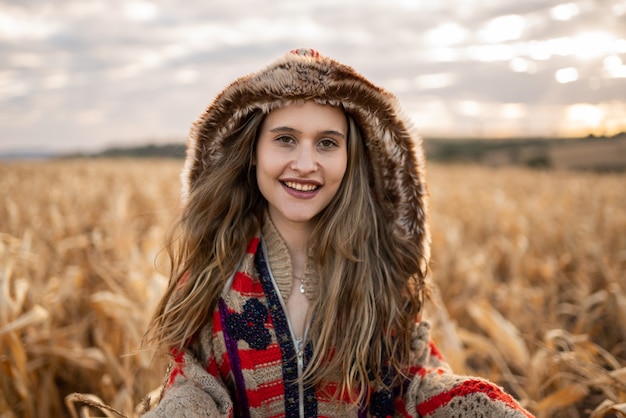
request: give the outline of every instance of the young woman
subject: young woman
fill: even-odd
[[[294,50],[259,72],[236,80],[219,95],[191,129],[183,177],[183,208],[176,240],[171,243],[172,276],[150,326],[146,342],[172,354],[173,362],[161,400],[145,417],[315,417],[320,416],[431,417],[531,417],[513,398],[483,379],[454,375],[429,339],[430,323],[420,320],[429,252],[429,239],[424,159],[419,139],[402,113],[394,96],[370,83],[352,69],[309,49]]]

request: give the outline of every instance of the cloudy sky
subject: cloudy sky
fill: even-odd
[[[293,47],[312,47],[351,66],[376,83],[394,92],[425,137],[484,137],[610,135],[626,129],[626,0],[426,0],[253,0],[186,0],[0,0],[0,151],[16,150],[87,151],[141,143],[183,141],[192,122],[224,86],[236,77],[257,70]]]

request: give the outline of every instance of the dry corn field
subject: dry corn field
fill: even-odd
[[[481,375],[501,384],[538,417],[626,417],[626,174],[603,174],[430,164],[428,172],[431,193],[433,293],[426,315],[434,322],[435,340],[457,372]],[[165,285],[167,263],[161,252],[164,235],[177,213],[181,160],[61,160],[0,164],[0,382],[0,417],[138,417],[146,396],[160,387],[165,364],[139,348],[149,315]]]

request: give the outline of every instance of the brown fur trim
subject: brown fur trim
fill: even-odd
[[[223,156],[225,139],[242,123],[251,112],[259,109],[266,113],[291,101],[312,99],[318,102],[341,106],[353,117],[360,128],[371,160],[375,192],[386,213],[392,214],[395,236],[401,239],[418,240],[423,258],[428,259],[430,241],[427,210],[428,194],[425,178],[425,161],[421,141],[411,122],[404,114],[395,96],[371,83],[350,67],[316,53],[307,53],[300,50],[296,53],[289,53],[260,71],[237,79],[218,95],[213,102],[194,124],[188,140],[186,162],[181,176],[183,184],[182,197],[185,204],[190,189],[204,170],[211,170],[212,165]]]

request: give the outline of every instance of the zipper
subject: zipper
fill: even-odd
[[[294,344],[296,348],[298,375],[299,380],[298,384],[299,398],[299,407],[300,417],[304,418],[304,392],[303,383],[301,379],[303,374],[304,363],[303,358],[304,353],[303,340],[301,339],[294,338]]]
[[[287,314],[286,305],[274,278],[271,268],[268,263],[268,271],[275,291],[279,300],[289,329],[290,335],[296,351],[298,375],[298,387],[299,413],[300,418],[305,418],[304,403],[304,387],[301,379],[304,371],[304,350],[303,341],[305,341],[309,330],[309,324],[306,325],[304,334],[302,339],[297,339],[293,330],[291,323]],[[262,240],[263,250],[266,255],[267,253],[267,248],[265,242]]]

